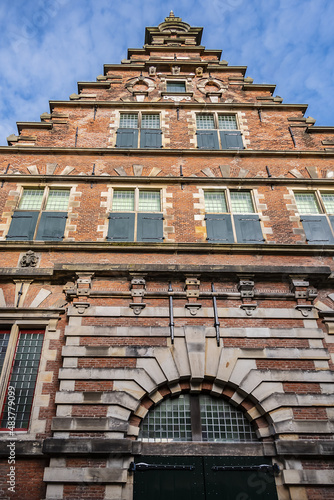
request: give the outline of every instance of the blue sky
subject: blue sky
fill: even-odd
[[[254,78],[254,83],[273,83],[277,85],[275,94],[284,98],[284,102],[309,103],[307,114],[317,119],[316,125],[334,125],[332,98],[334,94],[334,0],[183,0],[159,2],[151,0],[6,0],[0,4],[0,26],[1,30],[0,49],[1,72],[0,79],[0,145],[7,145],[6,137],[17,132],[16,121],[40,121],[40,115],[49,110],[48,100],[67,100],[70,94],[77,91],[77,81],[95,81],[96,76],[103,73],[103,63],[119,63],[126,55],[128,47],[143,47],[145,26],[159,25],[173,8],[176,15],[192,25],[205,27],[202,42],[208,48],[223,49],[222,58],[227,60],[230,65],[248,65],[247,76]]]

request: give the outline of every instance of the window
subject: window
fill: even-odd
[[[110,241],[119,242],[130,241],[153,242],[163,242],[163,215],[161,212],[161,206],[160,191],[146,190],[142,190],[137,188],[131,190],[113,189],[112,211],[109,215],[109,226],[107,238]]]
[[[14,429],[28,429],[32,406],[37,376],[44,336],[44,331],[26,330],[19,331],[18,327],[15,324],[10,331],[0,331],[0,385],[2,390],[0,399],[2,411],[1,412],[1,422],[0,426],[2,430],[8,430],[13,423],[13,417],[15,414],[15,422]],[[10,394],[10,399],[14,404],[8,404],[8,396]],[[9,391],[9,387],[14,389]]]
[[[214,114],[196,114],[197,136],[197,145],[199,149],[244,149],[241,133],[238,129],[236,117],[235,115],[220,115]]]
[[[11,224],[6,238],[10,240],[20,240],[24,241],[29,240],[49,240],[62,241],[66,223],[68,205],[70,190],[51,188],[44,189],[34,188],[24,188],[17,210],[14,211]]]
[[[318,192],[295,192],[295,198],[298,210],[305,234],[307,242],[311,244],[334,244],[334,193]]]
[[[117,134],[116,147],[125,148],[158,148],[162,147],[162,132],[160,126],[160,115],[157,113],[153,114],[135,113],[120,113],[120,125]]]
[[[258,440],[250,422],[245,417],[243,413],[222,399],[212,397],[208,395],[192,395],[186,394],[174,399],[167,399],[151,410],[143,420],[138,438],[144,441],[162,442],[167,441],[240,442],[254,442]]]
[[[185,81],[167,81],[167,85],[166,88],[167,92],[176,93],[185,93],[186,91],[186,85]]]
[[[240,243],[257,244],[264,242],[259,217],[254,211],[252,196],[250,191],[207,191],[204,193],[206,214],[205,216],[207,232],[207,241],[214,243],[232,243],[236,242]]]

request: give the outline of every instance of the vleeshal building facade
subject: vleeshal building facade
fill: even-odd
[[[18,134],[8,137],[9,146],[0,148],[0,217],[1,467],[0,498],[149,500],[153,499],[298,500],[333,499],[334,307],[333,273],[334,227],[334,127],[316,127],[314,119],[305,117],[306,104],[287,104],[273,93],[276,86],[253,83],[244,66],[229,66],[218,50],[209,50],[201,45],[202,28],[192,27],[172,13],[157,27],[146,27],[144,48],[131,50],[121,64],[107,64],[96,82],[80,82],[68,101],[50,101],[50,113],[42,113],[40,122],[18,122]],[[9,491],[9,444],[15,442],[15,494]],[[15,413],[15,432],[9,433]]]

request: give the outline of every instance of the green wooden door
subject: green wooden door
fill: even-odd
[[[142,456],[136,460],[134,468],[134,500],[266,500],[277,500],[275,480],[270,459],[262,457],[182,457]]]

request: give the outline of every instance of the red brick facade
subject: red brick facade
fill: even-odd
[[[275,480],[278,500],[313,500],[334,497],[332,464],[334,412],[333,329],[334,169],[334,127],[315,127],[313,119],[304,117],[306,105],[284,103],[280,97],[273,97],[274,85],[258,85],[245,76],[246,66],[231,67],[220,59],[221,50],[208,50],[200,44],[202,29],[189,26],[171,14],[158,28],[147,28],[144,49],[131,49],[122,64],[106,65],[96,82],[81,82],[69,101],[50,101],[50,113],[43,113],[40,123],[18,123],[19,134],[8,138],[9,146],[0,148],[0,278],[0,310],[4,358],[0,381],[4,404],[20,332],[44,332],[29,423],[12,434],[2,429],[0,498],[132,500],[135,474],[129,470],[130,463],[141,456],[263,456],[281,468]],[[258,443],[188,443],[188,450],[171,441],[149,443],[137,436],[144,417],[162,402],[186,394],[203,394],[227,401],[253,423]],[[16,493],[8,492],[8,442],[15,441]],[[68,197],[68,208],[48,208],[51,196],[60,192]],[[40,195],[39,206],[31,199]]]

